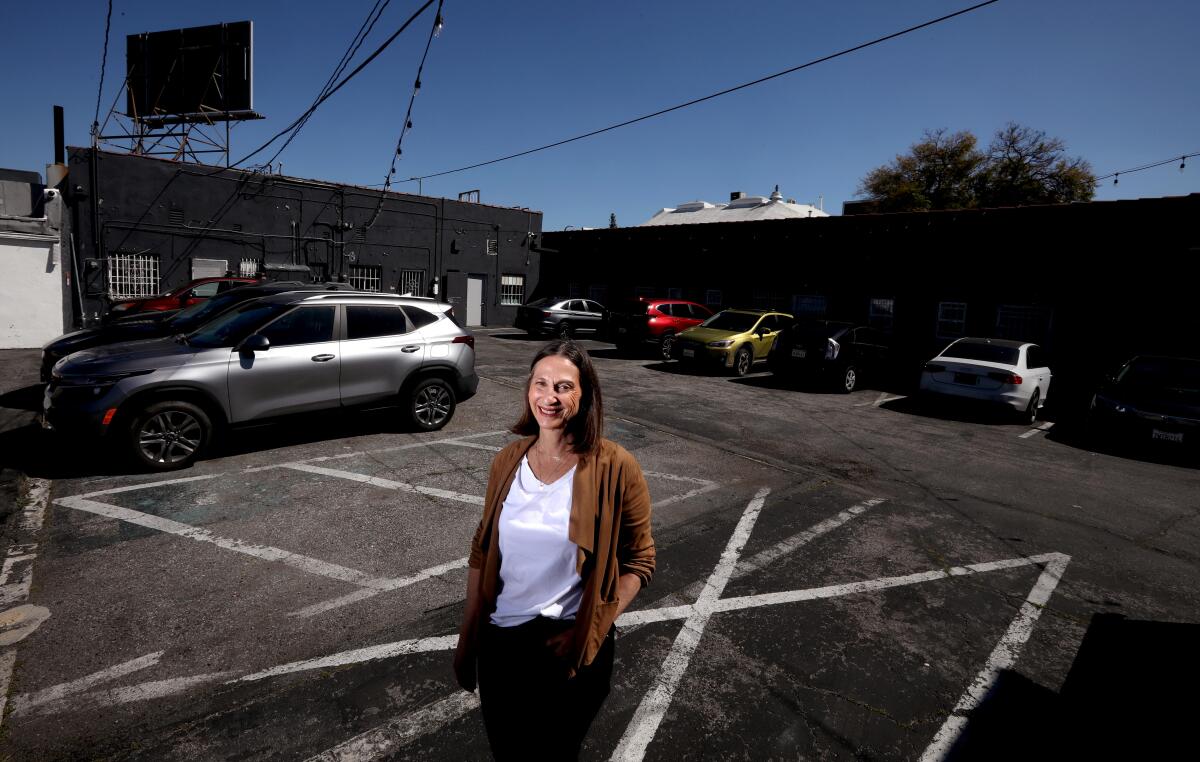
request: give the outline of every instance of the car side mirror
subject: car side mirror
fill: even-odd
[[[270,346],[270,342],[268,338],[260,334],[253,334],[243,341],[238,348],[239,352],[244,353],[254,353],[269,350]]]

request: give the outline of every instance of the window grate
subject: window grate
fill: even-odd
[[[602,284],[591,284],[588,288],[588,298],[599,303],[604,304],[608,302],[608,290],[606,285]]]
[[[792,314],[797,317],[802,316],[823,317],[827,311],[827,298],[822,295],[793,295],[792,300]]]
[[[360,265],[350,265],[349,270],[348,281],[352,287],[362,291],[380,292],[382,283],[382,266]]]
[[[424,293],[424,283],[425,271],[422,269],[406,269],[401,271],[400,275],[399,290],[399,294],[410,294],[414,296],[422,296]]]
[[[717,289],[707,289],[705,293],[705,304],[712,306],[722,306],[723,302],[723,295],[721,290]]]
[[[239,274],[244,277],[254,277],[258,275],[260,269],[258,260],[254,258],[241,258],[239,266]]]
[[[894,298],[871,298],[869,306],[868,325],[885,331],[889,331],[893,328],[894,314]]]
[[[500,305],[522,305],[524,302],[524,288],[525,276],[521,275],[502,275],[500,293]]]
[[[173,207],[168,210],[168,219],[171,224],[180,225],[185,225],[185,211],[181,208]]]
[[[150,297],[160,293],[159,267],[159,256],[154,254],[119,252],[112,252],[108,259],[108,278],[109,296],[113,299],[124,299]]]
[[[490,256],[494,256],[498,255],[498,239],[486,239],[486,254]]]
[[[936,334],[937,338],[958,338],[966,335],[966,318],[967,304],[960,302],[940,302],[938,308],[938,314]]]

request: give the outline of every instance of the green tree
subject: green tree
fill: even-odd
[[[879,211],[892,212],[1057,203],[1090,200],[1094,195],[1095,177],[1088,162],[1080,157],[1067,158],[1064,141],[1047,137],[1045,132],[1010,122],[997,132],[986,152],[978,151],[976,137],[970,132],[925,131],[924,139],[910,147],[909,153],[897,156],[891,163],[870,171],[860,183],[858,192],[876,203]]]
[[[964,131],[951,133],[944,129],[925,132],[924,139],[912,145],[908,154],[898,155],[891,163],[873,170],[861,181],[858,192],[875,201],[880,211],[895,212],[968,207],[974,206],[975,178],[985,157],[977,148],[977,139],[972,133]]]

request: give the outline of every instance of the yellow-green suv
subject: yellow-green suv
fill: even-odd
[[[738,376],[745,376],[757,361],[766,360],[780,330],[792,322],[792,316],[786,313],[770,311],[730,309],[716,314],[699,325],[681,332],[676,339],[675,356],[683,362],[701,363],[713,366],[719,365]]]

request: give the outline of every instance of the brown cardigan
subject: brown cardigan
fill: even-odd
[[[655,568],[655,547],[651,532],[651,500],[644,476],[635,458],[619,445],[603,439],[594,453],[579,460],[574,477],[568,538],[579,547],[577,569],[585,583],[574,629],[571,674],[594,658],[616,618],[619,575],[634,574],[640,578],[643,587],[649,583]],[[494,611],[500,585],[500,560],[497,518],[523,457],[536,439],[529,437],[509,444],[494,458],[490,470],[483,515],[472,543],[468,566],[480,570],[481,627]]]

